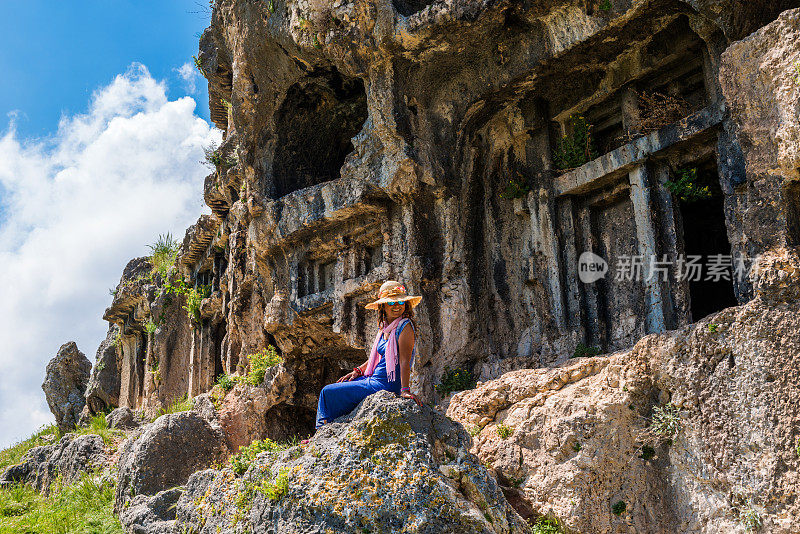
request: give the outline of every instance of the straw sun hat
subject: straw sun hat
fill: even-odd
[[[378,296],[378,300],[368,303],[364,308],[375,310],[379,308],[380,304],[397,301],[408,302],[411,304],[412,308],[419,304],[422,298],[421,296],[411,296],[407,295],[405,286],[398,282],[390,280],[383,283],[379,290]]]

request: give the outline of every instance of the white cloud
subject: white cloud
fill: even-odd
[[[184,87],[189,94],[195,94],[197,91],[196,83],[200,76],[193,64],[187,62],[180,67],[175,69],[184,83]]]
[[[208,170],[201,164],[203,146],[220,139],[220,133],[194,114],[196,103],[189,97],[168,101],[165,84],[153,79],[143,65],[135,65],[93,95],[87,114],[62,117],[57,131],[51,138],[36,140],[19,139],[12,122],[0,139],[0,335],[0,449],[28,436],[38,427],[52,420],[41,389],[46,365],[63,343],[73,339],[92,362],[107,327],[101,316],[110,299],[108,289],[115,286],[128,259],[148,253],[147,244],[154,242],[159,233],[170,232],[179,239],[205,208],[202,202],[202,181]]]

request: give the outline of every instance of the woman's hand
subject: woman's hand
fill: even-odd
[[[358,375],[355,371],[351,371],[351,372],[337,380],[337,383],[341,382],[350,381],[351,381],[358,377]]]
[[[421,407],[422,406],[422,402],[412,393],[407,391],[404,391],[399,395],[403,398],[414,400],[417,404],[417,405]]]

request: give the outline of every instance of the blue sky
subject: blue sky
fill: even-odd
[[[116,286],[124,266],[131,258],[146,255],[159,234],[168,232],[180,239],[201,213],[209,213],[202,199],[203,180],[210,170],[201,163],[203,148],[221,140],[221,133],[208,122],[207,86],[192,64],[199,36],[211,18],[205,0],[82,0],[78,2],[29,0],[5,3],[0,25],[0,105],[5,113],[0,116],[0,281],[0,374],[0,449],[28,436],[40,426],[53,421],[41,388],[46,365],[63,343],[74,340],[91,362],[108,326],[101,318],[111,300],[109,289]]]
[[[210,14],[206,0],[84,0],[68,2],[61,0],[27,0],[4,3],[0,26],[0,70],[3,74],[3,81],[0,85],[0,104],[5,113],[18,112],[17,131],[25,137],[49,135],[55,129],[62,113],[69,114],[85,111],[90,97],[99,86],[107,84],[134,62],[145,64],[154,78],[167,81],[169,98],[185,95],[187,91],[176,69],[188,62],[197,54],[199,34],[208,26]],[[197,86],[198,115],[208,120],[207,87],[201,83]]]

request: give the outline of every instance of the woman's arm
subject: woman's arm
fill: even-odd
[[[363,376],[364,372],[365,372],[369,362],[368,359],[366,362],[357,367],[352,371],[339,379],[337,382],[351,381],[360,376]],[[359,369],[360,372],[356,372],[355,369]]]
[[[401,393],[401,397],[413,399],[421,407],[421,402],[407,389],[403,388],[410,388],[410,371],[411,357],[415,341],[415,334],[412,326],[406,326],[400,334],[398,341],[398,356],[400,367]]]

